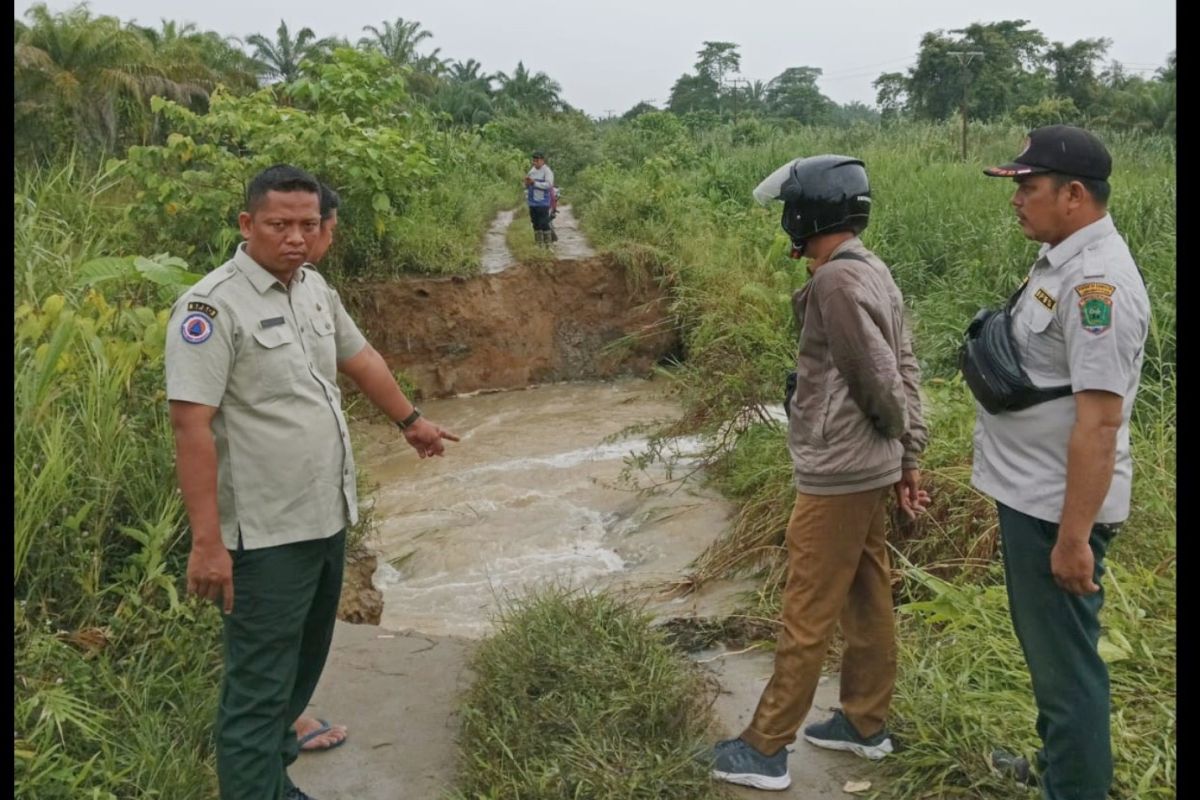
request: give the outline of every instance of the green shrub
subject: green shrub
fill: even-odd
[[[661,633],[649,629],[649,616],[605,594],[583,594],[554,587],[509,605],[499,620],[497,633],[482,643],[471,664],[477,678],[462,705],[461,762],[457,798],[545,800],[587,797],[592,800],[698,800],[725,796],[712,784],[707,766],[696,758],[708,742],[709,710],[705,699],[708,692],[696,668],[666,643]]]

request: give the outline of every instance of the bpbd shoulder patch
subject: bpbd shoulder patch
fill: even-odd
[[[206,341],[212,336],[213,326],[210,318],[203,313],[190,313],[183,321],[181,325],[181,334],[184,341],[190,344],[200,344]]]
[[[215,318],[218,314],[218,310],[214,307],[205,303],[197,301],[189,301],[187,305],[187,310],[190,312],[200,312],[206,314],[211,318]]]

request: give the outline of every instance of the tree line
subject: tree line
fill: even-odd
[[[441,56],[439,47],[422,53],[422,45],[433,35],[418,22],[401,18],[366,26],[356,43],[340,37],[319,38],[308,26],[295,30],[282,20],[273,35],[249,34],[243,39],[164,19],[158,28],[122,22],[114,16],[93,14],[84,3],[59,14],[38,3],[14,27],[14,131],[19,155],[46,155],[67,144],[107,153],[120,152],[131,145],[157,143],[163,135],[156,115],[150,109],[150,97],[162,96],[203,114],[217,86],[241,95],[268,85],[284,86],[300,78],[302,62],[329,63],[340,48],[381,54],[406,76],[409,92],[428,109],[460,125],[481,126],[502,113],[550,113],[572,110],[561,98],[561,86],[544,73],[530,70],[520,61],[511,72],[486,72],[477,60],[454,61]]]
[[[130,145],[160,143],[165,135],[160,116],[151,111],[150,97],[161,96],[203,114],[216,87],[244,95],[266,86],[285,86],[302,78],[302,64],[329,64],[339,48],[380,54],[404,76],[411,100],[453,126],[480,127],[500,117],[523,114],[581,114],[562,99],[560,83],[519,63],[511,72],[488,72],[476,59],[452,60],[427,45],[434,35],[418,22],[400,17],[364,27],[360,38],[318,37],[310,27],[295,29],[282,20],[274,33],[234,37],[165,19],[156,28],[92,13],[85,3],[58,14],[39,3],[14,25],[14,129],[18,156],[44,157],[71,145],[103,153],[123,152]],[[687,119],[691,128],[747,117],[810,125],[886,124],[900,120],[943,121],[960,113],[965,98],[968,117],[984,122],[1008,118],[1030,127],[1057,122],[1100,123],[1114,128],[1175,133],[1175,52],[1152,76],[1144,77],[1114,61],[1104,64],[1111,39],[1082,39],[1070,44],[1050,40],[1024,20],[1010,20],[926,33],[908,71],[882,73],[874,82],[877,107],[855,102],[839,105],[820,91],[821,67],[794,65],[767,81],[742,77],[739,45],[723,41],[704,41],[693,67],[674,82],[665,110]],[[628,120],[657,107],[642,101],[621,116]]]
[[[1175,133],[1175,51],[1151,77],[1143,77],[1116,61],[1104,62],[1112,41],[1104,38],[1082,39],[1069,44],[1050,40],[1024,19],[975,24],[959,29],[924,34],[913,64],[906,72],[884,72],[874,81],[877,109],[857,102],[839,105],[819,90],[823,69],[807,65],[791,66],[766,82],[741,77],[738,44],[722,41],[704,41],[692,71],[684,74],[673,84],[667,108],[674,113],[723,117],[750,115],[816,125],[850,124],[856,121],[890,121],[906,119],[941,122],[961,113],[965,97],[968,118],[984,121],[1011,118],[1030,127],[1055,123],[1099,123],[1117,128]],[[625,114],[630,118],[653,107],[642,102]]]

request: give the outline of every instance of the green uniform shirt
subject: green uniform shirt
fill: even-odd
[[[337,380],[337,364],[359,353],[367,342],[342,305],[338,295],[315,270],[302,266],[287,287],[253,260],[241,244],[232,259],[203,278],[176,302],[168,328],[165,356],[167,399],[201,404],[218,408],[212,424],[218,459],[218,502],[223,543],[230,549],[242,548],[255,549],[329,537],[357,521],[355,468]]]
[[[1012,333],[1020,361],[1034,384],[1041,387],[1070,385],[1073,391],[1102,390],[1123,397],[1123,419],[1117,435],[1114,471],[1110,488],[1095,522],[1122,523],[1129,515],[1133,465],[1130,450],[1129,420],[1136,398],[1150,318],[1148,294],[1127,246],[1108,215],[1076,232],[1053,248],[1043,245],[1013,312]],[[1020,512],[1055,524],[1060,521],[1065,498],[1068,442],[1076,417],[1074,397],[1069,395],[1021,410],[991,415],[977,405],[972,484],[981,491]]]

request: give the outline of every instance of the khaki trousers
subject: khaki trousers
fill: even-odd
[[[829,497],[798,493],[786,535],[788,574],[782,605],[783,628],[777,642],[774,672],[762,695],[750,725],[741,737],[768,757],[792,742],[810,709],[834,629],[840,618],[845,646],[841,666],[841,704],[844,713],[862,737],[871,737],[883,729],[895,684],[896,652],[888,553],[886,547],[886,502],[890,487]]]

